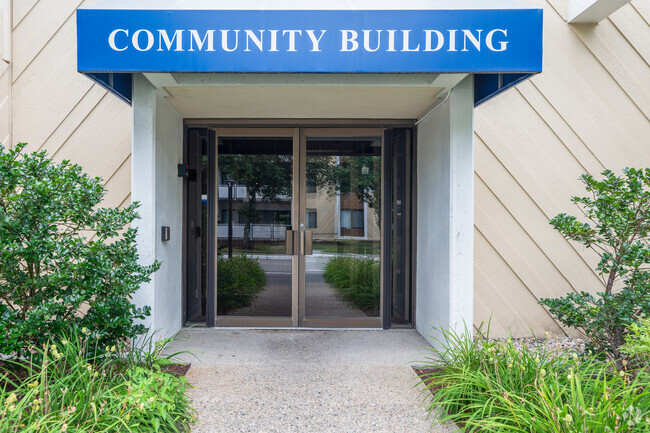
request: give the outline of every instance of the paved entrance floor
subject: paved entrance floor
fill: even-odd
[[[196,388],[191,391],[199,422],[192,428],[192,433],[243,432],[266,433],[340,433],[393,432],[397,433],[452,432],[451,428],[437,427],[433,430],[420,403],[424,396],[415,386],[416,380],[411,365],[424,358],[426,342],[416,331],[339,330],[250,330],[194,328],[182,330],[170,351],[185,350],[197,351],[198,360],[194,359],[187,377]]]

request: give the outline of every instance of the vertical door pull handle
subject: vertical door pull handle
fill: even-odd
[[[300,230],[299,233],[299,255],[304,255],[304,230]]]
[[[312,241],[312,230],[300,230],[300,255],[304,255],[304,256],[313,254]]]
[[[297,231],[293,230],[286,230],[285,239],[285,253],[288,255],[294,255],[298,254],[298,235]]]
[[[306,230],[302,233],[304,233],[304,252],[303,250],[304,255],[312,255],[313,253],[312,231],[313,230]]]

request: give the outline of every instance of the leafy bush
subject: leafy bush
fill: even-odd
[[[222,256],[218,257],[217,264],[217,300],[218,314],[225,314],[230,311],[250,305],[257,294],[261,292],[266,284],[266,276],[257,259],[250,258],[244,255],[238,255],[230,258],[226,258]]]
[[[630,333],[626,338],[626,343],[621,347],[621,351],[632,358],[637,366],[646,368],[650,367],[650,318],[646,319],[643,319],[638,323],[631,324]]]
[[[336,289],[338,293],[342,298],[356,307],[370,314],[375,314],[379,312],[380,298],[380,265],[379,260],[350,257],[334,257],[327,262],[323,275],[326,282]]]
[[[134,319],[141,319],[150,313],[148,308],[135,308],[129,298],[160,264],[141,266],[138,262],[134,228],[126,228],[137,216],[135,203],[123,209],[98,208],[106,192],[100,180],[84,174],[80,166],[68,162],[56,163],[48,159],[45,152],[23,154],[24,144],[19,144],[15,149],[7,150],[0,145],[0,354],[28,356],[30,346],[40,346],[57,335],[86,328],[98,342],[100,347],[111,346],[123,339],[139,335],[145,331],[144,326],[134,324]]]
[[[582,175],[582,181],[590,195],[585,197],[573,197],[571,201],[578,206],[589,222],[581,222],[576,217],[565,214],[559,214],[551,220],[551,224],[567,239],[578,242],[598,253],[601,257],[596,269],[603,281],[605,291],[593,295],[585,291],[578,293],[569,293],[566,297],[554,299],[547,298],[540,301],[565,325],[576,328],[582,332],[595,350],[614,359],[621,359],[625,356],[618,349],[623,343],[631,325],[641,318],[650,316],[650,246],[648,242],[650,233],[650,170],[625,169],[621,178],[608,170],[604,171],[602,181],[588,175]]]
[[[432,391],[427,402],[428,413],[436,416],[436,423],[454,421],[466,432],[496,432],[521,433],[540,432],[566,433],[589,432],[647,432],[650,427],[650,390],[646,389],[650,376],[643,374],[635,375],[617,371],[613,363],[603,362],[593,357],[582,357],[568,352],[551,354],[540,348],[516,348],[511,340],[504,342],[490,340],[488,334],[479,329],[475,339],[468,330],[463,335],[443,330],[439,348],[432,348],[430,356],[423,367],[428,372],[421,377],[421,384]]]
[[[194,418],[186,391],[190,386],[184,377],[178,378],[161,370],[157,361],[149,368],[135,364],[117,364],[112,356],[88,357],[87,354],[100,352],[99,348],[89,343],[90,339],[76,337],[62,340],[57,344],[49,344],[38,350],[42,363],[28,367],[16,362],[6,365],[15,367],[14,371],[5,369],[0,386],[0,433],[112,432],[123,431],[134,432],[172,432],[187,431]],[[109,347],[107,353],[117,354],[118,349]]]

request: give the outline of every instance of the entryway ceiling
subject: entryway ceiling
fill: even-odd
[[[363,74],[359,75],[345,74],[144,74],[183,118],[268,118],[371,119],[416,119],[437,102],[444,93],[463,79],[466,74]]]

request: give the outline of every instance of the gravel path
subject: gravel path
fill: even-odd
[[[195,359],[187,377],[196,388],[190,391],[200,420],[192,429],[193,433],[243,432],[278,433],[362,433],[371,432],[398,433],[453,432],[451,428],[432,426],[420,404],[425,395],[416,386],[416,376],[409,364],[423,358],[426,342],[414,331],[303,331],[287,330],[277,331],[194,329],[183,331],[169,350],[196,350],[204,352]]]

